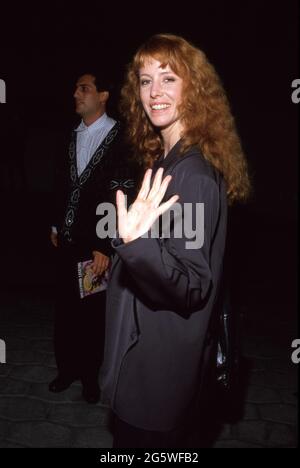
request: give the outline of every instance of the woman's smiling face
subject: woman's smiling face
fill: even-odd
[[[140,96],[143,107],[152,124],[162,130],[172,127],[181,127],[178,107],[181,103],[182,97],[182,86],[183,80],[176,74],[172,70],[168,64],[163,69],[161,62],[151,57],[145,60],[143,66],[139,69],[140,91]]]

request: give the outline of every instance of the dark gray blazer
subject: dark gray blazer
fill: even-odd
[[[179,141],[165,159],[161,159],[155,168],[164,167],[164,173],[173,175],[164,199],[178,193],[180,203],[204,203],[204,245],[196,250],[186,248],[187,237],[165,239],[139,238],[127,244],[117,241],[112,242],[117,253],[114,261],[107,296],[105,356],[101,374],[101,383],[104,400],[109,401],[113,410],[122,420],[136,427],[148,430],[167,431],[176,427],[193,404],[199,392],[202,372],[201,365],[205,339],[221,273],[226,233],[227,209],[225,184],[222,178],[203,157],[197,148],[193,148],[181,156],[178,151],[180,146]]]

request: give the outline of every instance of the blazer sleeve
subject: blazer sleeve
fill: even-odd
[[[192,207],[193,223],[195,228],[196,211],[200,206],[196,204],[203,203],[204,211],[204,241],[201,247],[194,249],[188,248],[188,242],[196,240],[196,235],[191,239],[184,228],[182,238],[176,238],[173,234],[169,239],[151,238],[141,237],[126,244],[114,240],[113,245],[133,278],[134,283],[138,291],[158,309],[173,310],[179,310],[189,312],[200,309],[205,306],[210,296],[213,280],[211,266],[211,252],[218,223],[220,204],[220,192],[219,187],[215,180],[211,177],[192,170],[182,170],[174,175],[165,199],[176,193],[180,196],[179,201],[182,207],[187,203]],[[185,214],[184,221],[187,219]]]

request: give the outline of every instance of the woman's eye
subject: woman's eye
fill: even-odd
[[[147,85],[150,81],[148,80],[141,80],[140,82],[141,86],[143,86]]]
[[[167,77],[163,80],[167,83],[170,82],[174,82],[175,80],[175,78],[171,77]]]

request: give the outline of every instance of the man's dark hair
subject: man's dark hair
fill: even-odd
[[[96,88],[98,92],[103,91],[112,91],[113,87],[112,79],[111,78],[108,74],[101,71],[96,70],[87,68],[87,69],[82,72],[78,73],[78,78],[84,75],[90,75],[94,77],[94,81]]]

